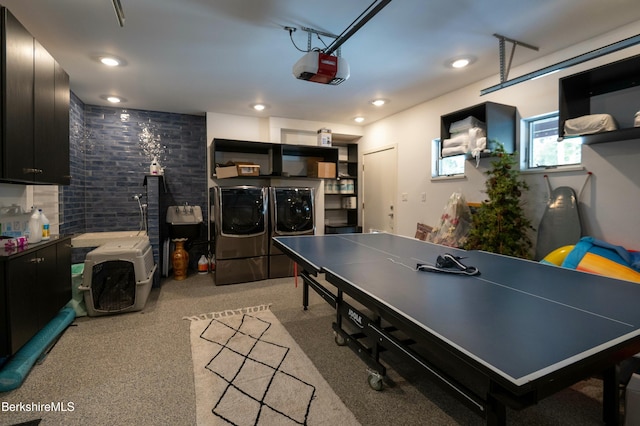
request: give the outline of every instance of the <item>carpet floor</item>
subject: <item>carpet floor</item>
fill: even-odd
[[[111,316],[77,318],[44,360],[35,366],[20,388],[0,395],[0,425],[11,425],[41,419],[41,425],[196,425],[195,390],[189,335],[190,322],[182,317],[270,303],[271,310],[347,407],[362,425],[482,425],[483,420],[428,380],[420,371],[385,354],[382,361],[391,366],[387,371],[392,384],[379,393],[369,388],[365,364],[346,347],[336,345],[331,327],[334,317],[331,307],[312,291],[309,311],[301,308],[302,293],[301,284],[295,287],[293,278],[262,281],[216,287],[210,275],[194,275],[183,281],[164,279],[161,288],[153,289],[143,311]],[[602,382],[592,379],[578,383],[533,407],[518,412],[507,410],[507,424],[528,425],[601,425]],[[63,410],[47,411],[46,407],[68,407]]]

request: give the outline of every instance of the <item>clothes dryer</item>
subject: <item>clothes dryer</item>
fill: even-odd
[[[215,284],[220,285],[260,280],[268,278],[269,233],[268,224],[268,189],[264,187],[252,186],[234,186],[230,187],[214,187],[214,215],[216,270],[215,275]]]
[[[270,187],[270,206],[271,237],[291,235],[315,235],[314,188],[282,187]],[[289,277],[294,275],[294,264],[292,260],[276,247],[271,239],[269,247],[269,278]]]

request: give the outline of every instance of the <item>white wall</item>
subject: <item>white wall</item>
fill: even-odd
[[[470,202],[484,200],[484,172],[490,164],[490,159],[483,159],[477,170],[473,162],[467,162],[465,177],[460,179],[431,180],[431,140],[440,136],[440,116],[451,112],[487,101],[517,106],[519,117],[526,118],[558,110],[558,79],[585,70],[640,53],[640,46],[635,46],[536,80],[522,83],[481,97],[479,91],[499,83],[497,51],[495,76],[419,105],[365,127],[351,126],[277,118],[244,117],[213,113],[207,113],[207,136],[209,148],[214,137],[268,142],[303,143],[319,128],[327,127],[338,133],[364,134],[358,142],[360,155],[376,148],[398,144],[398,169],[396,210],[397,232],[402,235],[414,236],[417,222],[436,225],[449,196],[455,191],[461,191]],[[589,170],[592,176],[580,198],[583,227],[586,234],[630,248],[640,249],[640,223],[638,211],[640,196],[640,140],[619,142],[584,146],[582,155],[584,169],[575,171],[531,173],[524,175],[531,187],[526,196],[526,211],[535,226],[539,223],[547,199],[547,188],[543,175],[548,173],[552,187],[569,186],[580,192]],[[550,53],[541,59],[512,69],[510,74],[512,78],[559,62],[635,35],[640,33],[640,21],[562,51]],[[323,190],[319,184],[317,199],[321,202]],[[421,192],[427,192],[427,202],[421,202]],[[408,193],[407,201],[400,201],[400,193]]]
[[[58,197],[59,193],[58,187],[53,185],[38,185],[34,186],[30,185],[12,184],[8,184],[0,183],[0,208],[4,207],[19,206],[26,213],[30,212],[33,206],[41,208],[50,222],[50,230],[52,235],[58,234],[60,217],[59,212],[59,201]],[[25,224],[28,220],[28,214],[24,218]]]
[[[461,191],[470,202],[484,200],[484,172],[490,165],[490,159],[483,159],[478,170],[473,162],[466,162],[465,179],[431,180],[431,140],[439,137],[441,115],[487,101],[491,101],[516,106],[520,117],[529,117],[558,110],[558,79],[588,69],[640,53],[640,46],[635,46],[536,80],[522,83],[481,97],[480,90],[499,83],[498,75],[422,104],[368,126],[359,144],[360,153],[391,144],[398,144],[398,197],[396,201],[397,233],[413,237],[417,221],[435,226],[452,191]],[[584,170],[569,172],[525,174],[531,188],[526,195],[526,210],[534,225],[538,224],[544,210],[548,190],[542,174],[548,174],[553,188],[567,185],[580,192],[589,170],[593,175],[580,199],[583,227],[586,234],[630,248],[640,249],[640,145],[640,140],[583,146],[582,154]],[[539,69],[635,35],[640,33],[640,21],[600,37],[511,70],[511,78]],[[399,201],[401,192],[409,194],[406,202]],[[422,191],[428,195],[426,204],[420,201]]]

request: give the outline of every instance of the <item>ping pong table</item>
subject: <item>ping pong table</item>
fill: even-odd
[[[640,285],[535,262],[478,251],[466,251],[384,233],[275,237],[275,244],[301,266],[303,283],[303,306],[307,310],[310,287],[337,310],[333,326],[337,343],[349,346],[368,366],[370,387],[381,390],[386,371],[380,360],[380,352],[388,350],[416,363],[432,379],[485,419],[487,424],[506,424],[506,408],[523,409],[579,381],[596,375],[603,378],[603,419],[608,425],[620,422],[618,363],[640,352]],[[479,275],[464,275],[422,271],[417,269],[418,264],[435,265],[437,257],[447,253],[460,257],[461,261],[478,269]]]

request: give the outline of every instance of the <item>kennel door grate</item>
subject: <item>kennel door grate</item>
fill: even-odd
[[[136,281],[134,263],[129,261],[115,260],[100,263],[93,266],[91,288],[94,307],[96,311],[111,312],[115,312],[130,308],[135,305],[136,285]]]

